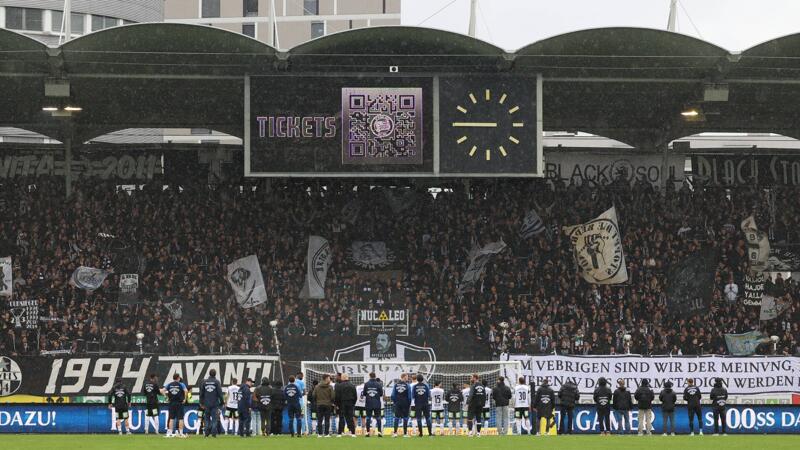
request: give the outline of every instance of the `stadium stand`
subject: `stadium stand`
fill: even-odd
[[[770,226],[773,242],[799,242],[797,188],[776,188],[775,216],[770,219],[763,188],[679,187],[665,193],[642,182],[579,186],[541,181],[485,180],[442,182],[435,196],[425,187],[413,188],[406,206],[392,208],[383,191],[407,182],[388,180],[377,182],[285,180],[236,182],[226,186],[150,184],[123,189],[113,183],[83,180],[70,201],[63,200],[63,182],[44,177],[3,181],[3,245],[15,254],[14,294],[17,299],[37,299],[40,319],[38,329],[20,329],[8,308],[0,317],[0,354],[27,356],[60,349],[75,352],[138,352],[136,332],[145,332],[144,352],[191,354],[261,353],[274,350],[267,322],[276,317],[284,337],[354,335],[354,309],[397,306],[411,310],[410,335],[421,337],[466,331],[496,356],[504,352],[539,354],[728,354],[723,334],[755,330],[780,336],[777,354],[799,354],[800,287],[796,281],[767,281],[766,291],[793,300],[790,310],[777,319],[759,323],[758,308],[741,306],[747,262],[746,244],[738,223],[753,212]],[[630,280],[625,286],[592,286],[576,276],[572,252],[559,227],[587,220],[614,204],[618,210]],[[664,292],[669,268],[701,247],[718,249],[712,302],[705,312],[684,316],[671,309]],[[225,278],[226,263],[254,252],[259,258],[270,300],[264,308],[239,309]],[[309,233],[328,237],[334,253],[324,300],[298,299],[305,275],[304,256]],[[353,240],[385,241],[396,257],[395,269],[378,281],[350,269],[346,250]],[[510,247],[492,259],[474,291],[457,296],[458,281],[469,262],[467,254],[474,242],[484,244],[503,239]],[[140,264],[141,305],[119,305],[115,287],[123,265]],[[88,291],[69,286],[70,275],[79,265],[115,270],[100,289]],[[530,239],[519,238],[520,222],[530,208],[537,210],[547,230]],[[355,201],[359,217],[344,217],[342,210]],[[726,285],[736,283],[738,294],[726,295]],[[773,345],[761,345],[757,353],[773,353]],[[622,336],[631,334],[630,349]],[[183,308],[175,311],[176,298]]]

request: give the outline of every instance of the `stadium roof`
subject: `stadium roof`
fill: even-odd
[[[342,73],[386,74],[395,65],[400,74],[448,74],[492,73],[531,76],[540,73],[544,76],[544,129],[588,132],[612,138],[642,149],[652,149],[673,139],[705,131],[773,132],[794,137],[800,136],[796,119],[800,114],[800,85],[795,81],[800,65],[800,33],[773,40],[736,54],[701,40],[668,31],[636,28],[600,28],[567,33],[536,42],[510,53],[483,41],[450,32],[415,27],[375,27],[338,33],[316,39],[284,52],[240,34],[206,26],[166,23],[128,25],[91,33],[53,49],[16,32],[0,29],[0,82],[6,107],[0,110],[0,126],[20,127],[59,139],[72,134],[75,142],[84,142],[104,133],[125,128],[169,127],[208,127],[242,138],[244,76],[249,74]],[[41,111],[50,100],[44,97],[44,81],[49,77],[70,79],[71,91],[69,101],[84,108],[69,121],[54,119]],[[715,84],[729,90],[728,101],[704,102],[705,87]],[[692,105],[702,109],[701,120],[687,121],[679,113]]]

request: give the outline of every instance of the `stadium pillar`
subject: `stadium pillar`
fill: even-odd
[[[661,172],[661,180],[663,192],[666,193],[670,189],[669,182],[670,177],[669,176],[669,146],[667,141],[659,143],[657,149],[660,149],[662,153]]]
[[[469,25],[468,34],[471,37],[476,38],[476,26],[477,10],[477,6],[478,0],[471,0],[470,9]]]
[[[65,187],[65,191],[67,199],[71,198],[72,190],[72,170],[71,172],[72,164],[72,138],[71,133],[65,137],[63,142],[64,146],[64,169]]]
[[[667,30],[671,32],[676,32],[677,6],[677,0],[671,0],[670,5],[668,21]]]

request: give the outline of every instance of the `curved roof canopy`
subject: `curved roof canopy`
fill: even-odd
[[[496,70],[503,63],[505,52],[500,48],[488,43],[462,34],[428,28],[401,26],[386,26],[350,30],[318,38],[293,48],[289,52],[292,69],[307,70],[367,71],[374,70],[388,72],[389,66],[397,66],[400,72],[458,71],[467,68],[471,70]]]
[[[207,26],[170,23],[143,23],[110,28],[74,39],[61,46],[66,70],[70,73],[151,73],[209,75],[243,75],[247,73],[274,71],[277,50],[263,43],[238,33]]]
[[[645,28],[613,27],[582,30],[559,35],[536,42],[522,48],[516,52],[515,67],[519,70],[540,72],[552,76],[646,77],[665,78],[702,77],[716,71],[729,54],[726,50],[710,43],[678,33]]]
[[[524,47],[510,54],[491,44],[461,34],[424,28],[398,26],[357,29],[322,37],[293,48],[285,54],[251,38],[214,27],[168,23],[152,23],[114,27],[78,38],[54,49],[17,33],[0,29],[0,95],[5,95],[7,108],[0,108],[0,126],[17,126],[60,139],[69,130],[74,131],[76,143],[122,128],[179,127],[213,128],[241,138],[243,131],[243,106],[244,75],[266,74],[286,76],[315,73],[342,73],[367,76],[388,75],[390,66],[397,66],[399,74],[478,74],[523,75],[544,74],[543,120],[546,130],[581,130],[613,138],[641,148],[650,148],[674,138],[704,131],[769,131],[791,136],[800,135],[800,86],[795,81],[800,70],[800,33],[773,40],[736,54],[696,38],[660,30],[620,27],[583,30],[548,38]],[[54,119],[40,109],[54,99],[45,99],[43,86],[47,77],[69,78],[72,92],[68,101],[84,109],[68,122]],[[709,83],[724,83],[729,87],[729,100],[724,102],[704,102],[704,87]],[[704,121],[686,122],[678,113],[688,105],[704,106]]]
[[[738,54],[739,61],[728,75],[733,78],[759,78],[782,79],[796,79],[800,74],[800,33],[797,33],[770,40],[752,47]]]

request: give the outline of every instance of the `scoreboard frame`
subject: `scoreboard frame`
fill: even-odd
[[[417,167],[409,166],[409,171],[396,172],[392,171],[358,172],[345,170],[332,172],[320,171],[257,171],[251,167],[251,157],[253,149],[253,128],[251,78],[258,77],[286,77],[292,75],[249,75],[244,77],[244,135],[243,139],[244,155],[244,173],[246,177],[281,178],[494,178],[542,178],[545,171],[543,145],[543,78],[541,74],[529,75],[501,75],[495,74],[487,75],[475,74],[475,77],[491,77],[498,81],[522,80],[529,81],[528,88],[535,86],[535,132],[535,170],[528,172],[488,172],[478,171],[461,173],[441,170],[441,142],[442,138],[441,107],[442,96],[441,87],[442,78],[451,77],[461,77],[465,80],[471,79],[463,74],[417,74],[404,75],[391,73],[378,75],[374,74],[366,75],[360,78],[421,78],[430,78],[432,82],[432,141],[423,143],[424,152],[432,152],[433,167],[431,171],[419,171]],[[353,73],[329,73],[325,74],[303,74],[296,78],[319,77],[339,77],[344,78],[353,77]],[[485,99],[489,100],[489,92]],[[398,164],[390,164],[396,168]]]

